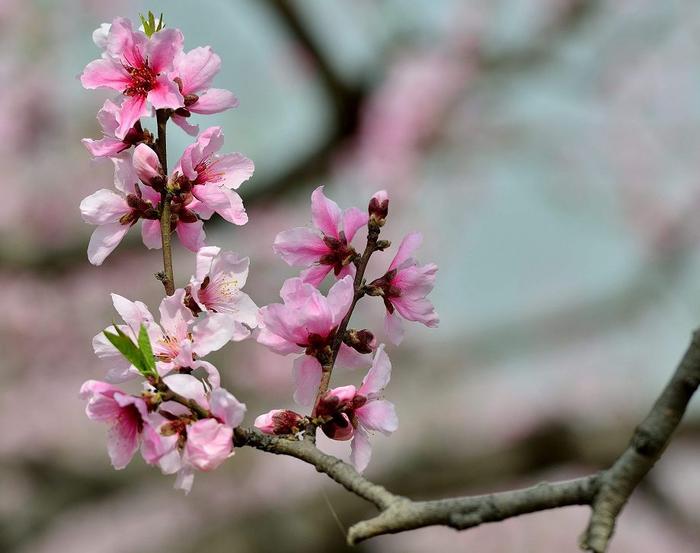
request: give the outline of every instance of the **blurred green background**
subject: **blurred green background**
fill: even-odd
[[[301,462],[245,449],[214,473],[198,475],[190,497],[172,490],[172,480],[136,460],[123,472],[112,471],[105,451],[105,427],[88,421],[76,393],[84,379],[103,377],[91,349],[91,338],[114,318],[109,291],[156,306],[163,290],[153,276],[161,264],[158,253],[145,251],[135,232],[98,268],[88,265],[85,252],[91,228],[80,220],[79,199],[113,182],[109,162],[90,160],[79,139],[99,136],[95,114],[108,94],[83,90],[76,76],[98,54],[90,34],[103,21],[153,10],[184,32],[187,49],[210,44],[224,61],[214,86],[231,89],[240,98],[240,108],[198,120],[201,126],[222,125],[228,151],[241,151],[256,161],[256,175],[240,189],[251,218],[241,229],[214,220],[207,225],[208,241],[252,257],[251,275],[245,289],[260,306],[275,301],[283,279],[295,273],[271,252],[276,232],[309,222],[309,194],[319,184],[344,207],[363,206],[373,191],[386,187],[393,199],[386,237],[397,242],[407,230],[420,230],[426,237],[418,258],[440,265],[433,301],[442,319],[438,330],[411,324],[403,347],[389,349],[395,372],[386,396],[397,405],[401,428],[389,439],[377,436],[368,476],[398,493],[420,499],[489,491],[587,473],[612,462],[674,368],[700,318],[700,156],[700,5],[693,0],[214,0],[210,1],[2,0],[0,4],[0,157],[2,176],[0,211],[0,421],[0,552],[30,553],[343,552],[342,528],[374,510]],[[675,441],[623,513],[610,553],[697,553],[700,534],[700,403],[696,400]],[[480,553],[574,552],[589,509],[581,507],[530,515],[460,533],[439,527],[375,539],[354,549],[361,552],[476,551]],[[291,362],[251,342],[230,345],[213,357],[227,387],[249,406],[247,422],[268,409],[291,406]],[[181,286],[193,271],[193,257],[177,244],[175,272]],[[364,302],[359,316],[368,326],[381,329],[381,305]],[[170,156],[175,160],[190,139],[176,128],[169,133]],[[324,448],[346,457],[346,444],[324,444]],[[357,383],[358,374],[339,373],[337,383]]]

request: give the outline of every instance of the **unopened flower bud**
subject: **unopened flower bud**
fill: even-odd
[[[257,417],[253,425],[264,433],[279,435],[297,433],[300,429],[300,423],[303,419],[303,416],[291,410],[282,410],[276,409]]]
[[[383,225],[388,214],[389,199],[388,194],[385,190],[380,190],[374,194],[370,200],[368,208],[368,212],[370,216],[370,221],[373,222],[379,226],[383,226]]]

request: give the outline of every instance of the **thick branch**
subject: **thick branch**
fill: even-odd
[[[528,488],[492,494],[421,502],[404,501],[395,503],[376,517],[356,524],[349,529],[347,540],[352,545],[375,536],[406,531],[432,525],[443,525],[459,530],[475,527],[483,523],[500,521],[527,513],[573,505],[589,504],[596,492],[599,480],[598,474],[572,480],[553,483],[542,483]]]
[[[540,484],[530,488],[485,495],[417,502],[393,494],[367,480],[349,465],[318,450],[311,440],[300,441],[285,437],[267,436],[256,430],[236,429],[236,444],[249,446],[269,452],[292,456],[314,465],[319,471],[327,474],[350,491],[371,502],[382,511],[378,516],[358,523],[349,529],[348,543],[353,544],[382,534],[395,533],[433,525],[442,525],[462,530],[488,522],[495,522],[523,514],[572,505],[590,504],[592,508],[591,522],[581,541],[581,546],[595,553],[604,553],[613,531],[616,518],[635,488],[665,450],[687,407],[689,401],[700,383],[700,331],[696,331],[689,347],[674,375],[646,418],[637,428],[627,449],[609,469],[603,472],[569,481]]]
[[[597,553],[604,553],[614,530],[616,519],[636,487],[662,454],[681,420],[692,396],[700,383],[700,331],[695,331],[690,345],[675,373],[643,422],[637,427],[627,448],[614,464],[603,476],[600,488],[592,504],[592,513],[588,528],[581,539],[581,548]]]

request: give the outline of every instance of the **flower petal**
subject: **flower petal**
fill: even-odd
[[[361,473],[365,470],[368,465],[371,458],[371,446],[368,435],[364,429],[358,427],[355,431],[351,445],[351,454],[350,458],[351,462],[357,471]]]
[[[98,226],[91,235],[87,251],[89,262],[97,266],[101,265],[106,258],[119,244],[130,228],[130,225],[123,225],[117,222]]]
[[[348,311],[353,300],[354,290],[353,278],[348,275],[334,284],[329,291],[327,297],[328,304],[331,311],[334,324],[339,324]]]
[[[369,217],[367,213],[362,211],[354,207],[346,210],[343,214],[343,229],[348,243],[352,241],[358,229],[362,228],[363,226],[367,225]]]
[[[375,396],[385,389],[390,380],[392,366],[389,358],[384,349],[384,344],[381,344],[376,351],[372,365],[364,379],[358,393],[365,396],[370,397]]]
[[[313,191],[311,198],[311,207],[313,224],[326,235],[335,238],[339,238],[339,226],[341,222],[341,211],[338,205],[333,201],[327,198],[323,192],[324,187],[320,186]]]
[[[221,349],[227,342],[231,340],[233,333],[233,327],[231,319],[229,315],[221,313],[210,313],[205,317],[197,321],[192,328],[192,338],[194,346],[193,351],[198,357],[203,357],[214,351]]]
[[[328,254],[330,250],[320,237],[317,232],[305,227],[297,227],[278,233],[274,241],[273,246],[273,251],[291,266],[307,266],[317,262],[323,255]]]
[[[165,108],[176,109],[184,106],[184,99],[179,90],[176,83],[170,80],[164,75],[159,75],[156,80],[156,84],[148,93],[147,97],[155,109],[163,109]]]
[[[198,221],[194,223],[185,223],[179,222],[176,229],[180,241],[188,250],[195,252],[205,245],[206,236],[203,227],[203,221]]]
[[[418,232],[412,232],[405,236],[402,241],[394,258],[389,267],[389,271],[399,267],[410,258],[415,251],[422,243],[422,234]]]
[[[208,46],[195,48],[186,53],[181,52],[175,57],[174,66],[176,75],[182,80],[183,86],[182,93],[185,95],[202,91],[210,87],[211,82],[220,69],[221,65],[221,58]]]
[[[132,162],[134,169],[139,179],[145,184],[149,185],[155,179],[160,179],[162,176],[162,169],[161,164],[155,151],[149,146],[145,144],[140,144],[134,149]]]
[[[384,321],[384,331],[388,338],[394,345],[398,345],[402,342],[404,335],[403,323],[396,311],[390,314],[387,310]]]
[[[220,419],[227,425],[233,428],[240,426],[243,421],[246,411],[246,405],[238,400],[229,392],[221,387],[212,391],[210,395],[210,409],[213,414]]]
[[[118,138],[123,139],[129,131],[141,117],[148,115],[148,109],[146,103],[146,95],[135,95],[125,97],[121,105],[118,115],[119,126],[115,132]]]
[[[295,389],[293,397],[295,402],[302,406],[312,406],[321,381],[322,372],[322,368],[318,360],[314,357],[303,355],[295,360],[293,368],[293,375],[295,383]]]
[[[162,246],[162,241],[160,225],[160,221],[156,220],[143,220],[142,227],[142,240],[145,246],[149,249],[160,249]]]
[[[204,93],[200,95],[198,101],[187,107],[191,112],[201,114],[215,114],[238,106],[239,102],[232,92],[224,89],[210,88]]]
[[[377,400],[373,401],[369,401],[364,405],[355,411],[356,414],[363,426],[371,430],[379,431],[387,435],[397,430],[398,426],[398,418],[396,414],[394,405],[390,402],[385,400]]]
[[[95,225],[104,225],[110,223],[117,223],[121,217],[131,211],[124,197],[108,189],[101,189],[82,200],[80,206],[81,216],[85,222]]]

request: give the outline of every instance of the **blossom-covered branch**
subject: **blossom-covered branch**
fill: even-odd
[[[700,333],[696,335],[679,369],[621,457],[607,471],[574,480],[488,495],[416,502],[392,493],[361,476],[370,461],[372,433],[393,434],[399,425],[396,407],[384,397],[391,378],[392,364],[386,344],[376,338],[383,334],[389,344],[400,345],[405,320],[435,328],[440,320],[428,296],[436,283],[437,265],[419,263],[414,257],[423,237],[415,231],[403,236],[392,259],[373,278],[367,278],[369,259],[392,247],[391,241],[380,238],[389,217],[389,194],[382,189],[373,195],[364,209],[352,207],[342,210],[319,185],[311,195],[312,228],[298,227],[278,233],[272,248],[288,265],[302,268],[300,275],[282,283],[281,302],[259,307],[242,289],[248,277],[250,258],[206,244],[204,222],[216,214],[234,226],[248,223],[248,215],[236,190],[254,174],[254,163],[240,153],[220,154],[224,139],[222,129],[213,125],[200,132],[193,116],[213,114],[238,106],[233,93],[210,86],[222,60],[207,46],[185,52],[183,34],[150,14],[139,31],[124,17],[102,25],[92,36],[102,55],[86,67],[80,79],[86,88],[109,88],[119,93],[105,102],[97,116],[104,136],[83,141],[91,155],[113,161],[115,190],[100,189],[80,204],[84,221],[96,225],[88,246],[88,260],[100,266],[139,220],[144,246],[163,250],[163,272],[158,274],[167,295],[160,301],[158,322],[146,305],[112,293],[112,304],[122,320],[93,337],[94,352],[106,365],[105,381],[89,380],[80,389],[88,417],[109,424],[108,452],[115,469],[123,469],[139,450],[145,462],[176,476],[175,487],[189,493],[196,471],[214,470],[243,445],[305,461],[380,509],[380,515],[352,526],[347,539],[352,544],[374,536],[438,524],[463,529],[529,512],[576,504],[590,504],[594,512],[581,544],[595,553],[604,553],[618,515],[633,490],[662,453],[700,381]],[[293,400],[307,410],[306,414],[278,407],[256,417],[253,428],[242,427],[247,407],[221,385],[219,370],[205,358],[229,343],[251,338],[281,355],[293,355]],[[194,271],[185,286],[177,287],[172,263],[173,233],[194,256]],[[385,317],[382,330],[350,326],[362,299],[375,299]],[[171,121],[193,137],[172,170],[168,169],[167,126]],[[333,440],[351,442],[350,464],[321,451],[315,444],[318,429]],[[368,370],[360,383],[331,386],[332,378],[350,379],[335,368]],[[141,384],[141,393],[127,393],[118,385],[134,379]],[[367,237],[362,249],[352,244],[363,227]],[[155,130],[147,129],[148,119],[155,117]]]

